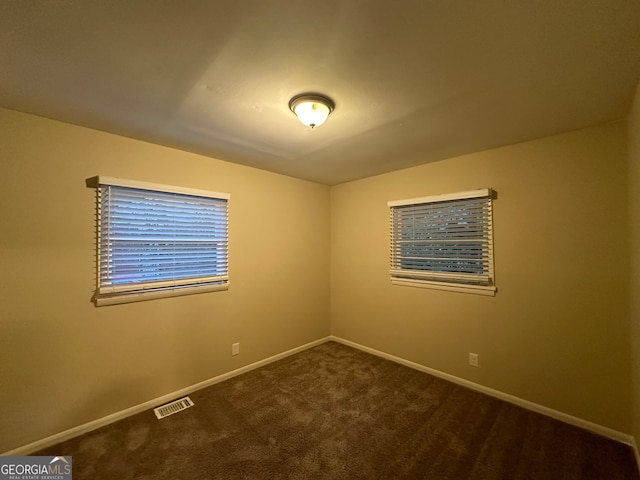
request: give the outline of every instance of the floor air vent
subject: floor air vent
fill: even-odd
[[[188,396],[171,402],[161,406],[154,409],[155,416],[159,419],[161,419],[173,414],[177,413],[190,407],[194,405],[194,404]]]

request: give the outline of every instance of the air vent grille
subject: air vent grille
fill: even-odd
[[[183,398],[176,400],[161,406],[154,409],[154,413],[159,420],[168,416],[179,412],[194,405],[194,404],[189,397],[183,397]]]

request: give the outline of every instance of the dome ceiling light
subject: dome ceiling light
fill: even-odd
[[[323,124],[326,120],[330,113],[334,110],[335,106],[334,102],[326,96],[315,94],[302,94],[292,98],[289,103],[289,107],[291,110],[305,126],[311,127],[312,129]]]

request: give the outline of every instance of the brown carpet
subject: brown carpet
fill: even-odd
[[[397,479],[464,480],[512,479],[593,480],[640,479],[631,449],[624,445],[406,367],[345,346],[330,342],[189,395],[196,406],[159,421],[150,410],[42,451],[37,455],[73,455],[74,480],[170,479],[175,480],[230,479]]]

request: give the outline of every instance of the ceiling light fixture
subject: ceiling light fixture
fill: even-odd
[[[289,103],[289,107],[293,113],[297,116],[301,123],[312,128],[322,125],[335,107],[334,102],[326,96],[315,94],[302,94],[292,98]]]

